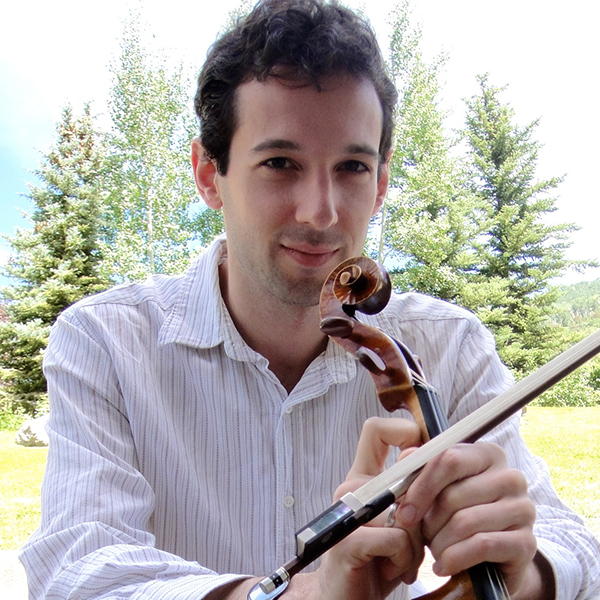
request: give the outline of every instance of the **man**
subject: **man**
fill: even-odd
[[[42,525],[22,553],[33,598],[245,598],[258,579],[293,557],[294,533],[338,497],[381,471],[402,450],[418,444],[416,424],[401,411],[391,419],[380,406],[368,373],[319,331],[318,296],[327,274],[342,260],[361,253],[370,217],[380,208],[387,189],[395,97],[371,30],[349,10],[311,0],[264,0],[245,20],[214,44],[200,77],[196,105],[203,132],[193,145],[192,158],[198,190],[210,208],[223,210],[227,237],[216,241],[182,278],[159,277],[143,285],[122,286],[82,302],[65,312],[55,326],[45,362],[51,397],[50,450],[44,486]],[[427,544],[431,547],[439,574],[452,574],[483,561],[498,563],[514,599],[588,597],[598,585],[597,542],[556,498],[547,479],[520,439],[513,419],[489,434],[487,443],[457,446],[428,465],[403,498],[392,528],[380,520],[357,531],[327,553],[315,569],[295,576],[284,597],[313,599],[407,598]],[[510,377],[497,358],[490,335],[468,312],[410,293],[393,297],[386,312],[369,319],[418,353],[445,401],[450,420],[457,420],[510,385]]]

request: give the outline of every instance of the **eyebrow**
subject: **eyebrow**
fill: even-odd
[[[282,139],[276,138],[270,138],[260,143],[251,149],[252,151],[258,153],[263,151],[276,149],[283,150],[300,150],[300,146],[296,143],[289,140]]]
[[[281,150],[299,150],[301,149],[300,145],[293,141],[279,138],[269,138],[252,148],[252,152],[260,153],[259,152],[276,149]],[[379,151],[367,144],[351,144],[345,148],[348,154],[364,154],[375,158],[379,157]]]
[[[350,154],[365,154],[372,157],[377,158],[380,156],[378,150],[367,144],[350,144],[345,150]]]

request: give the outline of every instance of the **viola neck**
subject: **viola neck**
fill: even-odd
[[[433,388],[421,383],[416,383],[414,387],[419,403],[420,408],[425,422],[429,439],[433,438],[445,431],[449,427],[449,423],[445,411],[443,410],[441,402],[437,393]]]
[[[464,600],[510,600],[509,596],[501,574],[497,565],[490,563],[482,563],[469,568],[466,579],[463,573],[453,577],[446,586],[442,586],[438,592],[447,588],[443,595],[426,596],[422,598],[432,600],[450,600],[454,598]],[[414,386],[430,439],[440,434],[449,427],[448,420],[436,390],[423,383],[417,381]],[[461,587],[461,592],[458,596],[457,586]],[[458,577],[453,583],[454,577]]]

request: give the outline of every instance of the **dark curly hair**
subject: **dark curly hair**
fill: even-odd
[[[392,143],[397,92],[389,77],[375,36],[368,22],[336,1],[326,2],[319,0],[261,0],[247,16],[238,20],[237,24],[213,44],[199,76],[194,105],[200,122],[202,143],[209,158],[215,160],[219,174],[226,175],[231,141],[236,128],[236,90],[240,84],[253,79],[264,81],[270,76],[309,83],[320,89],[320,81],[325,77],[342,73],[365,77],[373,83],[381,104],[383,115],[383,125],[379,148],[380,162],[384,162]]]

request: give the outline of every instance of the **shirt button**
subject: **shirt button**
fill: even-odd
[[[284,507],[288,508],[292,508],[295,502],[293,496],[289,495],[287,496],[285,496],[283,501]]]
[[[293,407],[292,406],[288,406],[285,410],[284,412],[289,415],[290,414],[292,413],[293,409]]]

